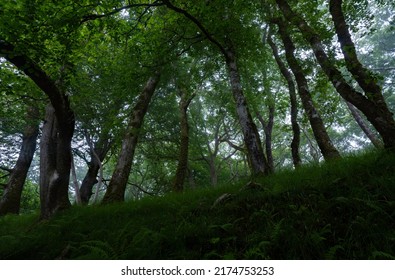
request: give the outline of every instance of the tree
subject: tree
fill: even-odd
[[[173,191],[179,192],[183,191],[184,180],[185,180],[187,174],[188,162],[189,138],[189,131],[188,116],[187,111],[190,104],[192,100],[195,96],[194,94],[189,94],[183,86],[179,86],[178,90],[180,99],[179,103],[180,125],[180,148],[179,152],[177,169],[175,175],[175,179],[173,187]]]
[[[267,39],[268,43],[272,50],[275,59],[281,73],[287,82],[289,91],[291,111],[290,113],[291,117],[291,122],[293,134],[293,138],[291,144],[291,152],[294,166],[297,167],[301,164],[301,159],[299,154],[300,138],[300,128],[297,119],[298,113],[298,109],[296,91],[294,81],[291,73],[287,68],[280,57],[278,49],[274,42],[272,38],[272,33],[273,29],[270,29]]]
[[[154,74],[149,78],[145,86],[141,92],[137,101],[131,113],[126,133],[123,139],[120,154],[113,174],[102,202],[107,203],[118,201],[123,201],[126,187],[128,180],[130,171],[133,161],[134,154],[137,144],[141,127],[146,113],[152,97],[159,82],[160,76],[159,70],[156,70]]]
[[[283,21],[279,20],[277,24],[279,28],[279,32],[285,47],[286,53],[286,57],[289,65],[295,77],[298,86],[298,90],[303,106],[308,117],[316,140],[323,156],[327,160],[341,157],[339,153],[332,143],[327,132],[321,117],[314,105],[309,91],[308,84],[302,69],[294,55],[295,47],[288,33],[287,28]]]
[[[22,143],[18,159],[10,174],[8,182],[5,187],[4,192],[0,201],[0,215],[4,215],[10,213],[19,214],[21,201],[22,192],[30,165],[32,161],[36,148],[36,141],[39,133],[38,120],[37,122],[38,112],[37,107],[31,105],[26,114],[27,123],[22,136]]]
[[[189,1],[185,0],[81,1],[53,1],[19,0],[0,3],[0,119],[0,184],[6,186],[18,176],[19,187],[0,189],[8,198],[15,188],[16,197],[20,197],[21,184],[33,186],[40,184],[41,217],[45,219],[62,209],[70,207],[70,199],[80,191],[83,204],[98,200],[106,187],[103,203],[141,198],[146,195],[161,195],[169,191],[225,183],[251,174],[252,178],[310,161],[328,160],[371,145],[367,138],[380,147],[375,129],[387,149],[395,145],[394,121],[390,111],[393,107],[393,66],[394,33],[391,27],[393,5],[388,1],[375,1],[368,7],[367,2],[344,3],[340,0],[322,1],[257,1],[246,4],[243,0]],[[38,124],[27,123],[26,106],[36,106],[41,113],[47,104],[45,116],[36,117],[44,120],[40,142],[40,169],[35,158],[25,181],[23,174],[16,176],[19,148],[26,144],[19,136],[23,129]],[[71,187],[69,175],[73,156],[77,169],[73,178],[74,186],[82,183],[80,189]],[[13,211],[19,207],[16,199],[4,199],[12,202]],[[368,10],[377,15],[375,19],[363,16]],[[305,114],[297,111],[302,104]],[[30,156],[25,158],[25,171]],[[368,25],[376,20],[374,27]],[[378,71],[382,78],[372,71]]]
[[[287,19],[291,21],[294,25],[298,27],[304,37],[310,44],[314,52],[316,58],[321,67],[335,88],[344,99],[352,104],[361,111],[378,131],[383,140],[385,147],[390,148],[395,147],[395,122],[392,115],[387,106],[379,89],[375,85],[375,79],[368,74],[357,65],[350,66],[354,63],[349,57],[345,59],[349,69],[353,71],[355,76],[357,70],[370,79],[365,86],[364,84],[365,95],[357,91],[348,84],[340,71],[336,68],[335,64],[331,61],[325,51],[320,37],[310,25],[300,16],[294,12],[285,0],[276,0],[277,5]],[[355,54],[354,50],[349,49],[344,41],[348,37],[345,32],[345,24],[342,30],[340,26],[337,27],[343,47],[346,56]],[[335,14],[335,20],[341,20]],[[350,40],[346,43],[350,46]]]
[[[183,15],[194,23],[207,38],[212,43],[216,46],[224,57],[227,68],[234,101],[236,105],[237,114],[244,138],[245,145],[248,152],[252,175],[255,176],[267,174],[269,171],[266,157],[264,154],[259,134],[250,112],[245,95],[243,91],[241,79],[238,66],[236,50],[233,42],[230,37],[225,35],[222,43],[212,36],[203,24],[195,17],[186,10],[175,6],[171,2],[166,0],[164,2],[168,8]],[[230,16],[225,13],[225,17],[228,21]]]
[[[41,147],[41,168],[40,173],[42,178],[40,180],[40,186],[42,194],[41,199],[41,217],[45,219],[50,217],[58,210],[70,207],[70,203],[68,199],[68,187],[71,164],[71,141],[74,130],[74,115],[70,105],[68,96],[65,93],[37,64],[28,57],[18,52],[12,44],[0,38],[0,54],[31,78],[36,84],[48,97],[53,108],[47,106],[46,120],[46,124],[43,129],[43,134],[54,137],[56,136],[56,141],[50,141],[46,147],[43,140],[40,149]]]

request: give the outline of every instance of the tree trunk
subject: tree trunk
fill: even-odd
[[[377,104],[386,104],[380,87],[377,83],[377,78],[367,69],[361,64],[357,56],[356,50],[347,26],[342,9],[342,0],[330,0],[329,3],[330,11],[341,48],[343,53],[347,68],[364,91],[367,97]],[[346,101],[347,105],[351,112],[354,118],[366,135],[371,141],[375,147],[379,148],[383,146],[381,142],[367,126],[357,110],[351,103]],[[383,113],[388,113],[390,112],[384,109]],[[386,117],[392,120],[392,115]]]
[[[233,97],[236,104],[237,115],[242,131],[250,163],[251,172],[253,177],[268,174],[270,171],[268,167],[267,161],[263,151],[261,140],[255,124],[250,113],[245,96],[244,95],[241,84],[241,80],[237,64],[235,52],[231,43],[230,42],[226,54],[226,63],[230,77],[230,81]]]
[[[346,103],[352,115],[359,126],[368,138],[376,148],[381,148],[383,147],[383,143],[380,141],[369,127],[365,122],[365,121],[360,114],[357,108],[350,103],[346,101]]]
[[[93,188],[95,184],[99,182],[102,178],[102,174],[99,174],[99,180],[97,180],[98,174],[102,167],[101,161],[102,162],[106,156],[111,146],[111,141],[108,140],[108,135],[101,135],[98,141],[93,145],[89,135],[86,136],[87,140],[90,147],[90,156],[91,160],[88,164],[88,170],[81,184],[80,190],[81,200],[81,204],[88,204],[93,194]],[[98,192],[97,189],[95,193],[95,199]],[[100,188],[100,186],[97,187]]]
[[[218,183],[218,176],[217,167],[215,163],[215,158],[211,157],[210,160],[209,166],[210,174],[210,179],[212,187],[217,187]]]
[[[279,30],[285,48],[286,54],[286,58],[291,69],[295,77],[297,83],[298,89],[299,94],[302,101],[302,104],[307,115],[314,134],[315,138],[323,156],[325,160],[329,160],[340,157],[339,153],[332,143],[327,132],[321,117],[319,113],[314,106],[312,98],[308,88],[308,84],[302,69],[294,55],[295,47],[286,29],[285,23],[281,22],[278,22]]]
[[[81,202],[82,204],[86,205],[88,204],[90,199],[93,194],[93,188],[96,183],[98,183],[97,177],[100,167],[100,166],[96,159],[92,158],[90,162],[88,164],[88,170],[81,184],[80,190]]]
[[[188,93],[182,88],[180,88],[180,100],[179,104],[180,120],[180,148],[179,153],[178,162],[173,189],[176,192],[182,192],[186,175],[187,175],[188,160],[189,140],[189,132],[188,117],[187,112],[189,105],[192,100],[194,96],[188,97]]]
[[[188,176],[189,186],[191,189],[195,189],[196,188],[196,184],[193,172],[193,169],[189,168],[188,169]]]
[[[152,77],[150,77],[139,97],[130,117],[127,130],[123,140],[119,157],[114,171],[108,187],[103,199],[102,203],[109,203],[119,201],[124,201],[124,197],[129,175],[132,165],[135,150],[137,145],[139,133],[143,123],[144,117],[148,109],[148,107],[160,78],[160,73],[156,72]]]
[[[40,189],[41,211],[41,219],[48,219],[56,212],[70,207],[71,205],[68,196],[68,190],[71,166],[71,138],[72,134],[64,128],[60,131],[60,126],[56,116],[55,111],[52,105],[48,104],[46,108],[46,112],[44,124],[42,131],[42,135],[40,143]]]
[[[74,157],[72,153],[71,155],[71,172],[72,178],[75,194],[75,202],[78,206],[79,205],[82,203],[81,200],[80,189],[77,177],[76,171]]]
[[[291,8],[285,0],[275,0],[278,6],[286,18],[299,28],[303,36],[310,44],[317,60],[323,70],[337,91],[344,99],[352,104],[361,111],[376,129],[382,138],[386,148],[395,148],[395,122],[392,115],[387,106],[381,92],[377,92],[377,87],[376,90],[374,84],[375,79],[368,81],[370,78],[364,81],[359,81],[361,84],[366,83],[364,86],[365,96],[351,87],[327,55],[322,44],[320,37],[308,24],[302,17],[293,12]],[[359,69],[358,65],[354,63],[350,55],[353,51],[348,49],[344,41],[347,36],[344,32],[344,27],[338,26],[340,35],[339,39],[345,47],[345,53],[346,63],[353,73],[357,73],[356,69]],[[335,16],[334,20],[339,20],[335,11]],[[364,72],[362,69],[358,71]],[[331,4],[334,6],[335,2]]]
[[[269,170],[270,174],[274,172],[274,162],[272,150],[272,134],[274,122],[274,114],[275,108],[273,103],[268,106],[269,110],[268,122],[265,121],[260,113],[257,113],[257,116],[263,128],[265,136],[265,148],[268,165],[267,166]]]
[[[21,197],[26,178],[36,149],[37,139],[39,131],[39,127],[37,119],[38,115],[38,109],[33,106],[29,106],[27,114],[27,124],[24,130],[22,138],[23,139],[21,148],[17,162],[11,172],[9,180],[6,186],[2,197],[0,201],[0,216],[11,213],[14,214],[19,214],[20,208]]]
[[[356,50],[347,26],[344,15],[342,9],[342,0],[329,0],[329,6],[339,43],[340,43],[342,52],[343,53],[347,68],[364,91],[369,99],[369,97],[376,102],[384,102],[384,101],[380,86],[377,83],[377,78],[367,69],[361,64],[357,56]]]
[[[295,85],[293,80],[292,75],[283,62],[280,57],[277,46],[274,43],[271,37],[272,33],[270,29],[268,37],[268,42],[272,50],[274,57],[279,68],[281,73],[287,82],[289,91],[291,108],[291,123],[293,134],[293,138],[291,144],[291,151],[293,162],[295,168],[301,165],[301,160],[299,152],[300,140],[300,127],[297,120],[298,110],[296,94]]]
[[[59,85],[40,68],[41,67],[28,57],[16,51],[14,46],[0,38],[0,55],[4,57],[31,78],[36,85],[46,94],[50,101],[51,106],[47,106],[46,119],[43,129],[43,136],[48,142],[41,143],[40,170],[40,186],[41,208],[41,218],[46,219],[53,215],[57,211],[71,206],[68,196],[68,188],[70,176],[71,160],[71,142],[74,131],[75,120],[73,111],[71,110],[68,95],[64,93]]]

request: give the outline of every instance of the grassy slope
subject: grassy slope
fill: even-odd
[[[52,221],[37,223],[37,215],[9,216],[0,219],[0,259],[225,259],[395,259],[395,156],[381,153],[353,157],[321,166],[304,167],[295,172],[282,172],[258,181],[262,188],[242,187],[246,183],[214,189],[205,189],[188,192],[182,195],[171,194],[161,198],[148,198],[137,202],[98,207],[74,208],[57,216]],[[214,201],[224,193],[230,193],[230,197],[212,208]]]

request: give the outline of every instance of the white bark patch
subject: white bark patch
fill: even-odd
[[[53,174],[50,176],[49,181],[49,186],[52,186],[55,181],[59,179],[59,175],[57,171],[55,170]]]

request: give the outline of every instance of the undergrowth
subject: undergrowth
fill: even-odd
[[[234,185],[213,189],[207,188],[155,198],[145,198],[140,201],[102,206],[75,207],[58,215],[49,221],[39,222],[37,213],[18,216],[7,216],[0,219],[0,259],[7,259],[395,259],[395,155],[381,152],[346,158],[321,165],[302,167],[295,171],[282,171],[249,184],[245,181]]]

